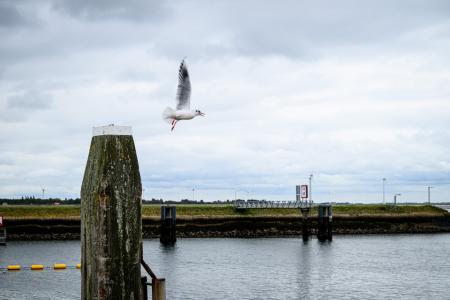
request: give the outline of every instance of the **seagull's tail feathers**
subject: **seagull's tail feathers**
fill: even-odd
[[[172,123],[174,119],[175,115],[175,110],[169,107],[168,107],[163,111],[163,115],[162,116],[164,120],[168,123]]]

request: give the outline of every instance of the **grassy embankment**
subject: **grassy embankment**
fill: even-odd
[[[402,205],[394,207],[386,205],[372,204],[366,205],[339,205],[333,207],[333,216],[439,216],[450,215],[448,212],[433,206],[425,205]],[[177,205],[177,216],[182,217],[228,217],[251,216],[300,216],[298,209],[250,209],[242,211],[236,211],[232,205],[225,205],[206,204],[202,205]],[[24,219],[28,218],[49,219],[53,218],[64,219],[78,219],[80,215],[80,207],[76,205],[48,206],[16,206],[10,205],[8,206],[0,206],[0,214],[7,219]],[[151,217],[158,218],[160,215],[160,205],[143,205],[143,217]],[[317,215],[317,208],[313,208],[312,213],[313,216]]]

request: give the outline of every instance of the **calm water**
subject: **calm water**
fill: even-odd
[[[336,236],[332,243],[320,243],[314,239],[305,244],[298,238],[262,239],[179,239],[175,247],[162,247],[157,240],[149,240],[144,243],[145,260],[150,264],[158,276],[166,278],[167,299],[382,299],[450,299],[450,234],[430,235],[384,235]],[[80,272],[76,270],[55,271],[51,270],[39,271],[22,270],[17,272],[0,272],[0,299],[80,299]],[[0,267],[12,264],[30,265],[36,263],[48,265],[59,262],[75,265],[80,259],[80,241],[62,242],[11,242],[5,247],[0,247]]]

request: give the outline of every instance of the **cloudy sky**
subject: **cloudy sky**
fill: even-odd
[[[112,124],[132,126],[146,198],[180,199],[193,197],[208,201],[241,198],[262,198],[274,200],[290,200],[295,198],[295,184],[307,183],[308,175],[313,173],[313,196],[315,201],[382,202],[382,177],[386,178],[386,200],[392,201],[394,193],[402,193],[400,201],[425,201],[427,196],[426,187],[432,185],[432,201],[450,201],[450,1],[415,1],[210,1],[28,0],[0,0],[0,197],[42,196],[41,188],[46,188],[45,197],[78,197],[89,148],[92,126]],[[188,57],[192,86],[191,106],[205,112],[207,117],[179,123],[173,133],[160,116],[165,107],[174,106],[179,63],[184,56]]]

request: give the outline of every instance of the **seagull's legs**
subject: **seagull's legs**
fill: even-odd
[[[178,121],[174,119],[172,122],[172,126],[171,130],[172,132],[175,127],[177,122]]]

